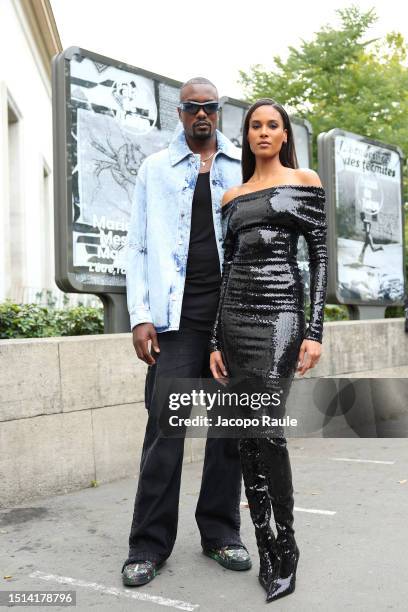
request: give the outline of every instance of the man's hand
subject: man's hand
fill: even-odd
[[[300,349],[298,360],[298,367],[297,369],[300,375],[304,375],[306,371],[314,367],[318,361],[320,357],[321,353],[321,343],[309,339],[305,339],[302,343]]]
[[[149,342],[151,342],[151,347],[156,353],[160,352],[156,331],[152,323],[142,323],[135,326],[132,331],[133,337],[133,343],[137,356],[148,365],[154,365],[156,362],[150,353],[149,348]]]
[[[223,361],[221,351],[213,351],[210,355],[210,369],[215,379],[220,382],[224,382],[227,376],[227,371]]]

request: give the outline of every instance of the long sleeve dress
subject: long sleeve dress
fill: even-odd
[[[225,241],[225,256],[220,299],[211,342],[212,350],[221,350],[229,376],[260,380],[266,391],[284,379],[287,393],[295,372],[301,343],[306,338],[321,342],[327,278],[325,195],[322,187],[297,185],[283,185],[268,188],[234,198],[222,210]],[[259,580],[267,592],[267,602],[294,591],[299,550],[294,537],[294,504],[291,465],[283,428],[279,427],[277,433],[241,438],[239,444],[245,490],[255,531],[260,560]],[[305,325],[303,285],[296,258],[298,238],[301,233],[306,237],[309,254],[311,312],[309,323]],[[275,519],[276,539],[270,523],[272,510]]]
[[[236,197],[222,208],[224,236],[224,264],[219,306],[211,340],[212,350],[221,350],[230,376],[250,375],[262,373],[268,378],[291,377],[294,373],[300,346],[305,337],[322,343],[324,306],[327,280],[327,264],[325,196],[323,187],[297,185],[284,185],[271,187]],[[300,271],[296,259],[299,234],[304,235],[308,245],[310,265],[310,291],[311,311],[309,323],[306,328],[304,313],[304,290]]]

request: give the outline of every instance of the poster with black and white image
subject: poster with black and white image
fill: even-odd
[[[374,144],[357,136],[349,135],[335,135],[334,143],[336,219],[337,237],[337,292],[340,299],[345,303],[349,301],[365,303],[380,302],[389,303],[402,301],[404,292],[401,189],[401,159],[399,154],[391,148]]]
[[[108,114],[117,120],[125,129],[129,129],[139,134],[146,134],[155,126],[157,119],[157,106],[155,97],[153,80],[124,70],[119,67],[100,63],[89,58],[75,56],[70,63],[71,102],[76,105],[96,113]]]
[[[130,134],[114,119],[107,115],[91,113],[78,108],[77,117],[77,148],[78,202],[76,221],[73,228],[74,243],[73,262],[75,267],[87,267],[90,272],[102,272],[113,276],[125,273],[125,246],[132,199],[137,173],[143,160],[150,154],[167,145],[164,133],[153,130],[141,137],[137,134]],[[90,233],[84,233],[84,227],[90,227]]]
[[[137,173],[143,160],[152,153],[168,146],[178,120],[176,111],[172,104],[166,104],[166,97],[161,95],[162,111],[159,122],[154,80],[125,70],[118,66],[111,66],[85,57],[74,57],[70,63],[70,101],[73,145],[71,149],[76,163],[72,165],[73,205],[73,266],[79,280],[83,283],[125,286],[126,241],[133,193]],[[174,87],[168,86],[167,99],[175,99]],[[175,112],[175,121],[171,122],[171,111]]]

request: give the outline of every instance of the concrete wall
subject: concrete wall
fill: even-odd
[[[143,404],[145,367],[135,356],[130,334],[107,335],[25,340],[0,340],[0,506],[6,507],[33,497],[63,492],[91,486],[92,481],[103,482],[137,474],[147,415]],[[311,376],[337,376],[376,371],[385,376],[408,367],[408,335],[404,333],[404,319],[356,321],[325,324],[324,351],[319,365],[311,372]],[[186,441],[185,461],[199,460],[203,455],[204,439],[190,439]]]

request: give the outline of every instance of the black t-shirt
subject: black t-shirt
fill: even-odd
[[[192,203],[192,211],[190,237],[185,286],[181,313],[180,328],[188,328],[203,331],[211,331],[214,322],[218,303],[221,278],[220,267],[213,222],[211,194],[209,178],[210,172],[198,174],[197,182]]]

